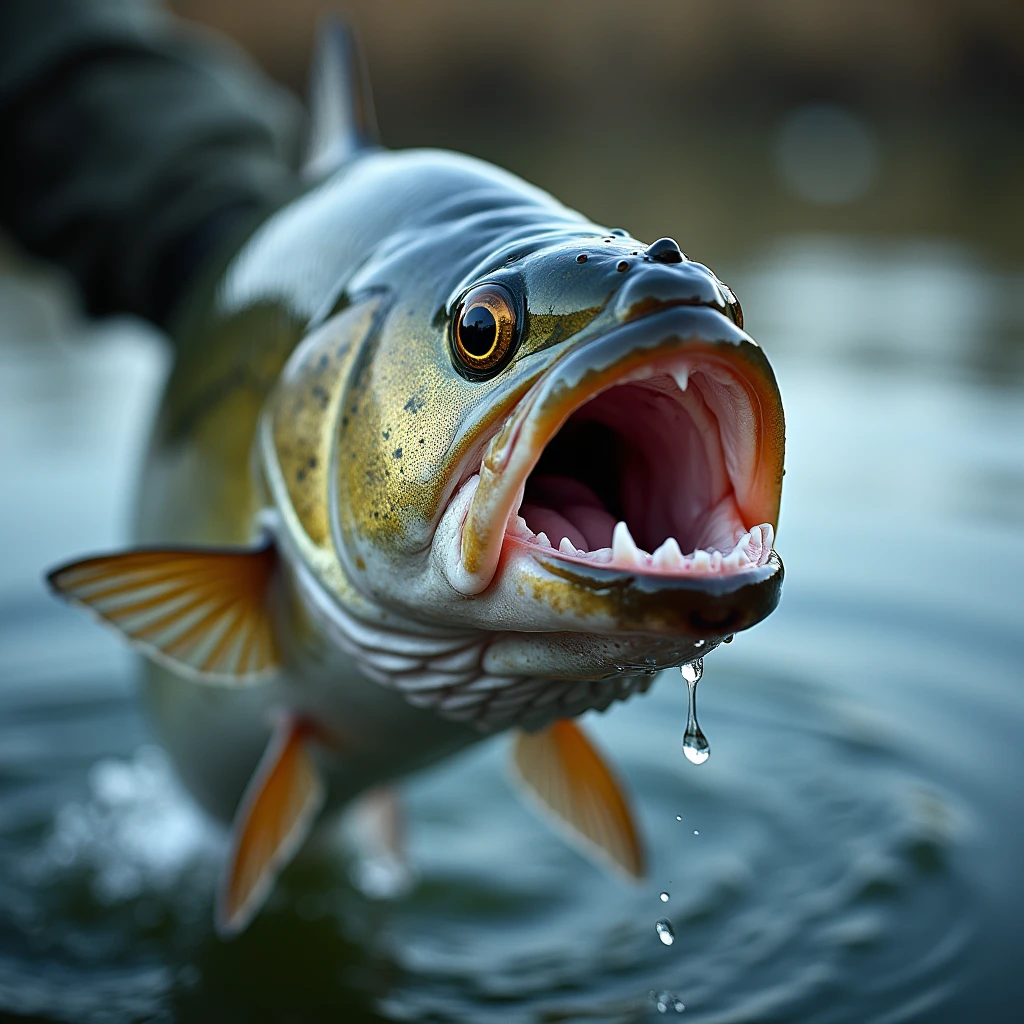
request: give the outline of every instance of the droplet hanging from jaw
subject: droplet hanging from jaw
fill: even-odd
[[[681,667],[681,673],[688,686],[688,703],[687,722],[682,741],[683,753],[690,762],[698,765],[704,763],[710,755],[710,746],[697,721],[696,714],[696,687],[702,676],[703,670],[703,659],[699,658],[694,661]]]

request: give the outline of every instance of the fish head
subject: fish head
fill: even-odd
[[[768,358],[744,330],[736,296],[707,267],[687,258],[670,238],[647,245],[623,234],[573,228],[550,231],[464,261],[445,292],[420,267],[418,284],[395,296],[354,362],[338,417],[332,497],[332,533],[337,553],[354,585],[380,606],[421,622],[494,634],[495,671],[596,679],[631,670],[652,671],[691,660],[768,615],[778,603],[784,568],[774,549],[783,474],[784,420],[779,391]]]

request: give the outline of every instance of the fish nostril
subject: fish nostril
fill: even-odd
[[[684,256],[678,244],[673,238],[663,237],[654,242],[644,251],[644,255],[654,261],[669,264],[680,263],[684,261]]]
[[[708,306],[725,313],[729,304],[720,284],[711,272],[701,264],[690,261],[670,266],[652,261],[633,265],[634,272],[626,275],[615,302],[616,315],[622,320],[629,320],[668,306],[679,305]],[[629,261],[622,260],[615,269],[629,269]]]

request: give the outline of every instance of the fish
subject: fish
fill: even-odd
[[[156,735],[197,804],[232,829],[216,903],[215,928],[226,939],[244,930],[314,829],[350,811],[392,865],[407,865],[397,782],[489,736],[512,733],[512,774],[520,791],[579,851],[628,881],[644,877],[646,851],[626,785],[577,718],[647,692],[658,671],[694,662],[769,615],[780,601],[784,569],[775,547],[784,463],[784,412],[772,365],[743,327],[743,312],[732,290],[667,236],[650,243],[594,223],[511,173],[475,158],[441,150],[388,151],[380,143],[365,64],[352,32],[337,23],[322,33],[311,89],[313,124],[303,190],[261,223],[196,293],[183,322],[142,474],[133,547],[75,560],[48,574],[53,590],[112,628],[145,657],[142,691]]]

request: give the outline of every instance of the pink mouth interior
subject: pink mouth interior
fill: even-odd
[[[752,462],[754,439],[745,431],[743,417],[735,415],[737,400],[723,385],[700,371],[691,372],[685,392],[669,374],[621,383],[599,394],[573,413],[546,448],[527,481],[520,514],[531,532],[545,535],[555,549],[566,537],[578,554],[599,553],[599,560],[609,560],[616,523],[624,521],[643,559],[673,537],[684,555],[697,551],[729,553],[748,534],[739,511],[730,467],[735,475]],[[763,553],[749,551],[755,564]]]

